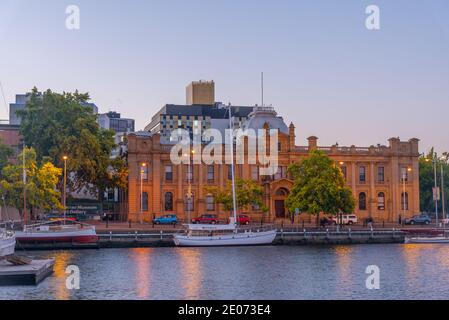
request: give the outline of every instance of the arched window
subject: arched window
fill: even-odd
[[[173,193],[171,192],[166,192],[165,195],[165,211],[173,211]]]
[[[207,195],[206,198],[206,207],[207,211],[214,211],[215,209],[215,201],[213,196],[211,195]]]
[[[401,206],[402,210],[408,210],[409,208],[408,199],[408,195],[407,191],[404,195],[404,193],[401,193]]]
[[[289,191],[285,188],[279,188],[275,193],[276,196],[287,196],[289,195]]]
[[[363,192],[359,194],[359,210],[366,210],[367,206],[366,205],[366,194]]]
[[[142,201],[141,205],[142,207],[142,211],[146,212],[147,210],[148,212],[148,194],[147,192],[143,192],[141,196],[142,196]]]
[[[379,192],[381,193],[378,193],[378,210],[385,210],[385,194],[383,192]]]
[[[192,212],[194,211],[194,196],[193,194],[189,197],[187,194],[185,197],[185,211]]]

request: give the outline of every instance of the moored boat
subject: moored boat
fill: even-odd
[[[276,236],[276,229],[270,229],[269,227],[245,228],[242,229],[236,228],[232,225],[215,225],[212,227],[205,225],[200,226],[196,225],[196,228],[192,229],[188,228],[186,234],[176,234],[174,237],[174,241],[177,246],[193,246],[197,247],[208,246],[241,246],[264,245],[272,244]]]
[[[230,224],[222,225],[213,224],[209,225],[205,224],[187,224],[185,233],[174,235],[174,241],[177,246],[193,246],[197,247],[216,246],[241,246],[264,245],[272,244],[276,236],[277,232],[275,228],[267,227],[258,227],[254,229],[244,227],[242,228],[237,226],[237,200],[236,193],[233,143],[230,144],[232,187],[233,214],[230,218]],[[232,110],[230,105],[228,109],[229,115],[230,141],[234,142],[233,131]]]
[[[47,222],[39,224],[25,226],[23,230],[16,232],[16,238],[19,243],[27,243],[34,242],[32,243],[40,242],[67,243],[90,244],[98,242],[98,236],[96,233],[95,227],[85,224],[80,223],[60,224],[58,220],[57,222]]]
[[[449,238],[447,237],[410,237],[412,238],[407,238],[405,242],[407,243],[420,244],[420,243],[423,244],[442,243],[449,243]]]
[[[2,259],[13,254],[14,254],[16,241],[15,235],[13,231],[8,231],[5,229],[0,229],[0,259]]]

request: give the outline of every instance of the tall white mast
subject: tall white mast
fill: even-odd
[[[237,214],[236,210],[237,206],[236,200],[235,181],[234,159],[234,155],[233,144],[234,144],[233,137],[233,131],[232,112],[230,104],[228,108],[229,112],[229,119],[230,135],[231,155],[231,167],[232,185],[233,203],[233,207],[234,225],[236,224],[237,220]]]

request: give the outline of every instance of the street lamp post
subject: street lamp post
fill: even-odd
[[[66,222],[66,209],[67,211],[66,202],[67,194],[66,190],[67,178],[67,164],[68,156],[63,156],[64,164],[64,172],[63,191],[63,198],[64,216],[64,225]]]
[[[433,158],[434,174],[434,193],[435,209],[436,223],[436,227],[438,227],[438,197],[439,195],[437,183],[437,164],[436,153]]]
[[[187,202],[188,200],[187,209],[188,216],[187,218],[189,224],[191,220],[192,202],[191,204],[193,196],[192,192],[192,188],[193,172],[193,157],[195,153],[195,149],[192,149],[189,156],[188,154],[189,160],[189,166],[188,183]],[[183,156],[187,156],[186,154]]]
[[[433,165],[434,173],[434,182],[433,195],[433,199],[435,203],[435,211],[436,223],[436,227],[438,227],[438,197],[439,195],[437,183],[437,163],[436,154],[434,153],[432,159],[426,158],[425,161],[428,162],[432,161]]]
[[[406,197],[406,186],[407,174],[413,170],[411,168],[407,168],[407,169],[403,171],[403,175],[402,179],[403,185],[403,192],[402,196],[403,200],[403,217],[405,220],[406,216],[406,212],[407,206],[406,200],[408,203],[408,197]]]
[[[141,165],[140,172],[140,204],[139,219],[139,223],[142,224],[143,222],[143,187],[144,169],[147,165],[146,163],[142,163]]]
[[[445,159],[446,158],[442,157],[441,170],[441,192],[442,210],[442,220],[443,226],[445,229],[445,221],[444,219],[446,218],[445,209],[445,203],[444,184],[444,169]]]

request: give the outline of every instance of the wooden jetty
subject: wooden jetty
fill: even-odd
[[[0,286],[34,285],[37,285],[53,273],[53,269],[55,261],[54,259],[34,260],[28,260],[28,258],[13,256],[0,261]]]

